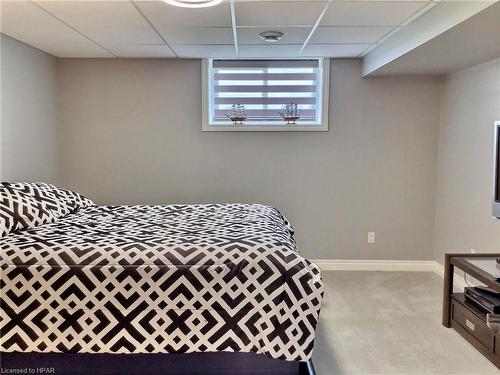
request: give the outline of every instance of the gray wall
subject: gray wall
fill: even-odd
[[[57,110],[56,59],[52,56],[6,36],[0,34],[1,54],[1,111],[0,134],[0,176],[1,180],[24,181],[42,181],[57,182],[58,178],[57,135]]]
[[[38,180],[66,184],[85,193],[100,203],[150,203],[236,201],[268,203],[277,207],[290,217],[298,231],[297,238],[304,253],[311,258],[380,259],[431,259],[441,261],[444,251],[500,251],[500,221],[491,219],[493,122],[500,119],[500,59],[450,75],[444,82],[416,79],[361,79],[361,62],[354,60],[335,60],[332,65],[330,132],[324,133],[201,133],[200,61],[166,60],[93,60],[59,59],[2,35],[1,40],[1,95],[0,176],[2,180]],[[369,246],[365,238],[368,231],[377,231],[377,243]]]
[[[441,114],[436,212],[435,259],[442,262],[444,253],[461,251],[468,252],[472,249],[482,252],[500,251],[500,221],[491,217],[491,202],[493,194],[492,176],[493,166],[493,125],[495,120],[500,120],[500,59],[492,61],[454,74],[448,77],[444,85]]]
[[[361,62],[354,60],[336,60],[332,64],[330,131],[326,133],[235,133],[202,133],[201,128],[200,61],[152,60],[102,60],[58,59],[58,82],[61,95],[61,128],[62,182],[101,203],[229,202],[233,201],[266,203],[277,207],[288,216],[297,229],[297,237],[303,252],[310,258],[381,259],[432,259],[439,109],[440,82],[417,79],[361,79]],[[367,245],[367,231],[377,231],[377,244]]]

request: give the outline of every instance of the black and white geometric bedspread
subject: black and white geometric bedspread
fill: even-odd
[[[272,358],[302,361],[310,359],[323,295],[323,288],[319,268],[300,255],[287,222],[275,208],[255,204],[213,204],[207,205],[133,206],[92,206],[33,229],[10,234],[0,240],[1,256],[0,305],[0,351],[108,353],[161,353],[207,351],[234,351],[262,353]]]

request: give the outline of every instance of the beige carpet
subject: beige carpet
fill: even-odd
[[[500,374],[500,371],[477,351],[456,332],[441,325],[442,289],[442,279],[433,273],[421,272],[362,272],[337,271],[323,273],[323,278],[327,288],[321,316],[313,359],[318,375],[365,374],[454,374],[476,374],[481,375]]]

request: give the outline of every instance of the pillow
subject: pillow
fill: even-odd
[[[20,183],[1,183],[3,185],[21,192],[32,197],[36,200],[42,202],[48,210],[50,210],[55,218],[61,217],[78,210],[84,208],[94,205],[94,203],[89,199],[75,192],[68,190],[59,188],[51,184],[43,183],[29,183],[24,182]]]
[[[40,225],[53,222],[55,218],[51,211],[41,202],[37,200],[33,197],[20,191],[7,187],[2,184],[0,187],[0,238],[8,235],[9,233],[21,230],[30,229]]]

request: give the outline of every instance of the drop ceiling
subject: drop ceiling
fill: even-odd
[[[154,1],[135,0],[89,1],[1,0],[1,32],[16,39],[59,57],[96,58],[206,58],[213,57],[228,58],[361,57],[372,51],[389,37],[399,32],[433,8],[446,1],[428,0],[415,1],[411,0],[320,0],[263,0],[259,1],[235,0],[233,8],[228,0],[215,7],[199,9],[190,9],[174,7],[160,0]],[[276,30],[284,33],[283,39],[273,44],[266,43],[259,38],[258,33],[267,30]]]

